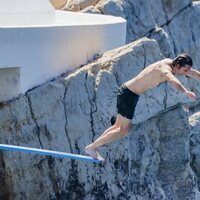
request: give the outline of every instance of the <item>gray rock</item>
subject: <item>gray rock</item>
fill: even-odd
[[[0,199],[75,199],[96,200],[100,199],[143,200],[200,200],[200,182],[199,123],[199,100],[192,102],[182,94],[176,91],[165,82],[140,97],[131,129],[128,137],[105,146],[101,148],[102,155],[106,157],[107,163],[98,165],[85,162],[22,153],[0,152]],[[200,47],[199,35],[200,29],[199,22],[200,6],[198,2],[193,4],[188,0],[180,1],[168,0],[136,1],[128,0],[124,1],[116,0],[102,1],[87,10],[92,12],[98,7],[102,13],[122,16],[128,20],[127,33],[127,41],[139,40],[105,53],[96,60],[85,66],[55,80],[34,89],[14,100],[0,110],[0,143],[11,144],[62,151],[80,154],[84,154],[84,147],[98,137],[104,130],[110,126],[110,118],[116,114],[116,94],[120,85],[137,74],[146,66],[165,57],[172,57],[183,52],[189,53],[194,61],[194,68],[200,69],[200,62],[198,54]],[[200,82],[186,77],[178,77],[185,86],[200,95]],[[189,116],[185,108],[195,104],[193,114]],[[85,6],[76,5],[78,11]],[[181,105],[182,104],[186,104],[184,109]],[[147,36],[152,39],[146,38],[142,36]]]
[[[93,5],[93,6],[100,0],[75,0],[77,1],[72,0],[68,0],[66,4],[62,9],[64,10],[73,11],[78,11],[86,8]]]
[[[127,21],[127,42],[129,42],[135,40],[144,36],[150,31],[155,28],[155,22],[152,16],[151,7],[150,8],[150,3],[146,1],[137,1],[135,4],[135,2],[131,0],[126,0],[128,1],[123,1],[123,5],[124,11]]]
[[[170,112],[162,114],[158,117],[154,118],[135,126],[129,140],[129,158],[131,162],[129,165],[129,184],[136,189],[130,189],[134,191],[131,195],[135,194],[140,195],[144,199],[195,199],[195,195],[196,189],[194,177],[189,165],[189,134],[188,114],[180,107],[168,111]]]
[[[197,178],[198,188],[199,190],[200,188],[200,153],[199,149],[200,145],[200,136],[199,132],[200,128],[200,112],[195,112],[195,113],[191,115],[189,121],[191,126],[190,129],[190,151],[191,159],[190,157],[191,162],[191,166]]]
[[[163,10],[164,8],[165,14],[166,16],[168,21],[172,19],[173,17],[177,15],[183,10],[187,7],[191,5],[192,1],[190,0],[179,0],[173,1],[175,0],[162,0]]]
[[[167,26],[162,27],[164,28],[157,27],[154,31],[152,31],[148,37],[149,37],[156,40],[157,41],[161,51],[164,56],[164,57],[169,58],[173,58],[175,57],[173,45],[173,41],[171,40]]]
[[[97,14],[101,14],[101,11],[99,10],[94,6],[90,6],[86,8],[81,10],[80,12],[84,13]]]
[[[30,155],[26,154],[15,154],[8,152],[1,154],[1,159],[5,165],[1,167],[4,177],[3,182],[10,188],[12,185],[12,190],[7,190],[11,198],[20,199],[24,198],[31,199],[57,198],[82,199],[98,199],[99,196],[104,199],[166,199],[195,199],[196,191],[195,180],[189,165],[189,157],[188,150],[189,146],[188,123],[188,114],[180,107],[178,107],[140,124],[133,126],[130,131],[130,135],[122,140],[114,142],[105,148],[102,148],[103,153],[107,160],[107,163],[103,165],[95,165],[88,163]],[[55,92],[55,101],[52,101],[53,104],[59,100],[63,99],[63,87],[52,85],[30,94],[31,115],[28,104],[28,102],[23,102],[27,107],[27,115],[34,118],[33,126],[39,127],[30,139],[31,130],[26,135],[22,130],[23,126],[27,126],[28,120],[24,121],[20,126],[19,132],[22,132],[24,140],[29,140],[26,145],[29,146],[46,145],[46,147],[51,148],[61,144],[60,149],[63,149],[68,144],[73,152],[82,153],[82,146],[90,140],[93,140],[89,136],[98,137],[89,131],[92,117],[90,111],[85,107],[90,101],[88,97],[92,95],[86,88],[95,83],[92,77],[85,78],[85,72],[78,74],[70,80],[68,88],[65,92],[64,101],[58,107],[64,103],[66,107],[67,121],[63,120],[62,113],[48,113],[49,119],[45,121],[47,113],[44,115],[45,108],[40,111],[35,110],[38,99],[37,93],[41,94],[48,88],[51,94]],[[81,96],[81,100],[75,93],[74,99],[67,94],[73,92],[77,81],[85,84],[85,96]],[[56,128],[66,128],[68,134],[62,136],[62,132],[54,136],[52,126],[58,119],[67,125],[61,124]],[[17,118],[15,125],[20,118],[22,121],[22,116],[18,118],[17,112],[13,112],[13,118]],[[12,133],[4,134],[4,140],[11,137]],[[49,131],[49,135],[41,128],[45,125]],[[105,129],[103,121],[99,121],[99,126]],[[73,111],[74,105],[80,105],[78,109]],[[3,193],[2,197],[6,198],[6,193]],[[12,174],[11,179],[5,178]],[[18,102],[19,109],[23,108]],[[16,129],[13,136],[17,135]],[[61,145],[64,140],[66,145]],[[79,110],[79,115],[75,114]],[[50,120],[55,118],[55,122]],[[66,141],[70,139],[69,143]]]
[[[105,1],[100,1],[99,3],[95,5],[96,8],[101,11],[101,13],[105,14],[106,15],[110,15],[117,16],[125,18],[124,11],[123,9],[122,2],[118,0],[103,0]]]
[[[117,199],[197,199],[198,192],[194,175],[189,164],[189,135],[188,113],[178,105],[182,102],[188,102],[183,97],[165,84],[162,84],[158,87],[148,92],[140,98],[133,121],[133,126],[128,137],[105,146],[101,150],[104,157],[106,157],[107,163],[98,165],[85,162],[19,153],[7,152],[1,152],[0,158],[1,162],[0,166],[2,180],[0,186],[2,199],[61,199],[65,198],[72,199]],[[120,48],[107,52],[97,60],[65,76],[36,88],[12,102],[6,107],[0,110],[0,129],[1,133],[0,138],[1,143],[13,144],[31,147],[50,149],[80,154],[84,154],[84,147],[98,137],[104,130],[110,126],[110,117],[116,113],[116,94],[119,86],[125,81],[134,76],[146,66],[158,60],[163,58],[156,40],[144,38]]]
[[[172,0],[166,0],[158,1],[160,0],[144,1],[136,1],[128,0],[124,1],[118,0],[108,0],[106,1],[101,1],[97,4],[98,8],[102,11],[103,14],[108,14],[123,17],[127,19],[127,41],[128,43],[139,38],[146,36],[149,32],[153,30],[157,27],[161,27],[162,26],[167,25],[168,22],[172,20],[188,7],[191,6],[191,0],[183,0],[185,1],[180,0],[176,1]]]

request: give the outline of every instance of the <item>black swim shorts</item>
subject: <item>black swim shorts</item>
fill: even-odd
[[[117,96],[117,110],[118,114],[122,115],[122,116],[131,120],[133,118],[135,110],[135,108],[139,98],[139,95],[136,94],[130,90],[129,90],[125,84],[124,84],[119,88]]]

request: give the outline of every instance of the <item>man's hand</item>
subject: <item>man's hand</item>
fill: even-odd
[[[196,94],[195,93],[190,91],[186,91],[185,94],[190,98],[194,100],[196,99]]]

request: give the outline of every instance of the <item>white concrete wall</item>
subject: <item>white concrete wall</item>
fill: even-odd
[[[104,52],[123,45],[125,44],[126,36],[126,22],[124,19],[115,17],[86,14],[80,14],[57,11],[56,17],[57,15],[56,23],[52,25],[17,27],[0,27],[0,67],[4,67],[20,66],[21,74],[20,92],[23,93],[30,89],[51,79],[70,69],[73,69],[85,63],[92,58],[94,54],[101,54]]]
[[[49,2],[49,0],[0,0],[0,26],[17,26],[47,24],[51,24],[55,22],[55,10],[53,6]]]

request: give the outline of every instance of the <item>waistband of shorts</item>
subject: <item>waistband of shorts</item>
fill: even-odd
[[[139,95],[135,93],[128,88],[125,83],[120,87],[128,91],[131,95],[139,97]]]

